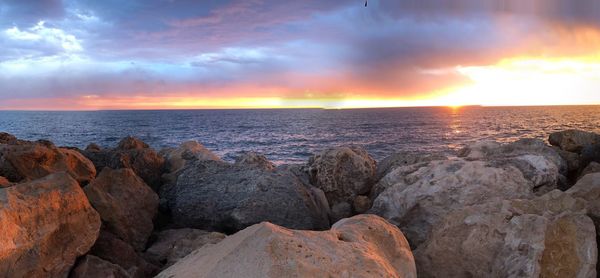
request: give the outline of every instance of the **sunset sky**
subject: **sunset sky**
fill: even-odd
[[[44,0],[32,1],[0,0],[0,109],[54,110],[133,109],[304,107],[339,108],[403,106],[519,105],[600,104],[600,1],[592,0],[461,0],[370,0],[367,8],[362,0],[312,0],[294,1],[264,0],[228,1],[130,0],[77,1]]]

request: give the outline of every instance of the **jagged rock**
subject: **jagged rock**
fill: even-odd
[[[131,169],[157,192],[161,185],[161,177],[164,171],[165,159],[159,155],[156,151],[148,147],[148,145],[138,139],[131,137],[127,137],[120,142],[117,148],[111,149],[100,149],[92,148],[80,151],[87,158],[92,161],[98,171],[101,172],[104,167],[108,167],[114,169],[118,169],[127,168]]]
[[[446,161],[433,161],[406,176],[400,176],[376,198],[370,212],[382,216],[392,223],[400,227],[414,248],[418,246],[425,241],[432,227],[438,223],[448,212],[462,207],[486,202],[493,198],[507,199],[524,198],[533,198],[533,184],[525,179],[520,171],[511,165],[506,165],[501,168],[489,166],[485,161],[479,161],[448,160]]]
[[[0,177],[0,188],[7,187],[11,185],[11,182],[7,179],[1,176]]]
[[[419,276],[420,277],[596,277],[595,265],[597,258],[597,250],[593,223],[585,214],[584,202],[580,199],[575,199],[565,193],[556,190],[533,200],[498,200],[483,204],[462,208],[449,213],[433,230],[431,237],[414,252]]]
[[[145,257],[151,261],[164,266],[169,267],[195,250],[207,244],[216,244],[225,238],[225,234],[214,232],[210,232],[193,229],[185,228],[183,229],[174,229],[162,231],[157,234],[157,239],[148,249],[145,253]]]
[[[287,227],[301,229],[326,229],[329,225],[327,214],[316,188],[312,188],[305,185],[295,176],[291,172],[265,170],[260,168],[236,165],[215,161],[195,161],[186,166],[177,179],[177,184],[165,195],[168,200],[168,205],[172,213],[174,223],[178,226],[230,233],[263,221],[268,221]]]
[[[153,229],[153,219],[157,213],[158,205],[158,196],[131,169],[121,169],[115,170],[105,167],[97,178],[84,188],[84,190],[92,205],[99,213],[108,230],[130,244],[137,250],[143,250],[147,240],[151,234]]]
[[[583,148],[584,147],[589,145],[600,144],[600,135],[595,133],[578,130],[567,130],[550,134],[549,139],[550,144],[560,147],[563,150],[571,152],[580,153]]]
[[[105,278],[109,277],[114,278],[129,278],[131,277],[124,269],[117,265],[101,259],[95,256],[91,255],[87,255],[79,260],[77,264],[71,272],[69,277],[74,278]]]
[[[323,190],[331,207],[339,203],[345,202],[352,204],[355,196],[368,194],[375,182],[376,176],[376,161],[363,149],[356,146],[349,146],[347,147],[339,147],[326,150],[321,153],[310,158],[307,166],[310,177],[311,184]]]
[[[237,165],[244,166],[257,167],[266,170],[273,170],[275,169],[275,165],[268,160],[264,155],[254,152],[245,152],[240,156],[236,158],[235,163]]]
[[[401,231],[381,218],[373,215],[359,215],[336,223],[329,231],[316,232],[291,230],[268,223],[257,224],[226,238],[218,244],[206,246],[195,251],[169,268],[160,273],[157,277],[361,277],[402,277],[409,278],[416,277],[415,264],[408,244]]]
[[[96,170],[93,164],[87,159],[77,152],[70,149],[62,148],[58,148],[48,141],[38,141],[19,144],[0,144],[0,174],[13,182],[17,182],[28,181],[40,178],[53,173],[62,172],[67,172],[81,184],[86,184],[96,176]]]
[[[135,251],[133,247],[106,230],[101,230],[99,237],[89,253],[102,259],[119,266],[127,272],[130,277],[137,278],[151,277],[159,271],[159,267],[147,261]]]
[[[389,173],[395,169],[399,167],[403,167],[411,165],[416,164],[438,160],[445,160],[448,158],[442,155],[436,154],[419,154],[408,152],[398,152],[391,155],[385,158],[377,164],[377,175],[376,179],[379,180]]]
[[[538,190],[540,195],[557,188],[561,181],[568,173],[567,168],[567,164],[557,152],[542,141],[537,139],[530,139],[526,138],[507,144],[501,144],[493,142],[479,142],[465,148],[459,152],[459,157],[463,157],[467,160],[480,160],[487,161],[492,165],[502,167],[505,165],[512,165],[521,171],[526,179],[532,181],[537,192]]]
[[[196,141],[189,141],[182,143],[178,148],[168,148],[164,149],[159,152],[160,155],[165,158],[165,168],[166,172],[170,173],[175,172],[181,169],[185,166],[187,160],[195,159],[200,160],[207,160],[222,161],[219,157],[206,148],[201,144]]]
[[[600,173],[600,163],[595,162],[591,162],[585,169],[583,169],[580,175],[580,179],[589,174],[596,173]]]
[[[371,200],[366,196],[357,196],[354,200],[353,206],[354,208],[356,213],[361,214],[366,212],[370,209],[371,205]]]
[[[84,193],[77,182],[69,175],[65,173],[56,173],[31,182],[18,184],[7,188],[0,188],[0,272],[2,277],[65,277],[74,263],[76,258],[86,253],[95,242],[100,228],[100,218],[98,214],[90,205]]]
[[[14,136],[8,133],[2,132],[0,132],[0,144],[14,144],[18,142],[17,138]]]

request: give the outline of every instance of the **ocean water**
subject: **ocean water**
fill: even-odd
[[[340,110],[304,109],[282,110],[224,110],[126,111],[62,112],[0,111],[0,131],[8,132],[26,140],[48,139],[61,146],[72,146],[83,148],[93,142],[105,147],[115,146],[121,138],[130,135],[137,136],[156,149],[176,145],[187,140],[196,140],[227,160],[232,160],[243,151],[256,151],[264,154],[276,164],[305,162],[312,154],[329,147],[346,144],[355,144],[365,147],[375,159],[381,159],[395,151],[426,152],[442,152],[450,154],[466,145],[482,140],[512,141],[521,138],[537,138],[546,139],[551,132],[573,128],[600,132],[600,106],[558,106],[554,107],[464,107],[456,109],[442,107],[430,108],[397,108]]]

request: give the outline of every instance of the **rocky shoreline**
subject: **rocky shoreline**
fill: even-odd
[[[464,148],[454,157],[433,154],[395,153],[377,163],[364,149],[354,146],[335,147],[315,155],[304,164],[276,166],[260,153],[247,152],[232,163],[225,162],[197,142],[186,142],[177,147],[157,151],[134,137],[124,138],[115,148],[103,148],[91,143],[85,150],[56,146],[48,140],[25,141],[0,132],[0,277],[389,277],[596,277],[600,226],[600,135],[584,131],[568,130],[551,134],[547,144],[541,140],[525,139],[506,144],[484,141]]]

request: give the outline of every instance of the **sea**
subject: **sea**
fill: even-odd
[[[454,108],[442,107],[356,109],[331,110],[327,109],[213,110],[84,111],[0,111],[0,132],[7,132],[26,140],[49,139],[57,145],[84,148],[92,142],[104,147],[113,147],[126,135],[136,136],[155,148],[173,147],[185,141],[195,140],[230,162],[245,151],[260,152],[276,164],[303,163],[313,154],[330,147],[351,144],[365,147],[375,159],[380,160],[395,152],[404,151],[418,153],[441,153],[452,155],[460,148],[482,140],[492,140],[508,142],[523,138],[539,138],[545,140],[551,132],[569,129],[577,129],[600,132],[600,106],[501,107],[468,106]]]

